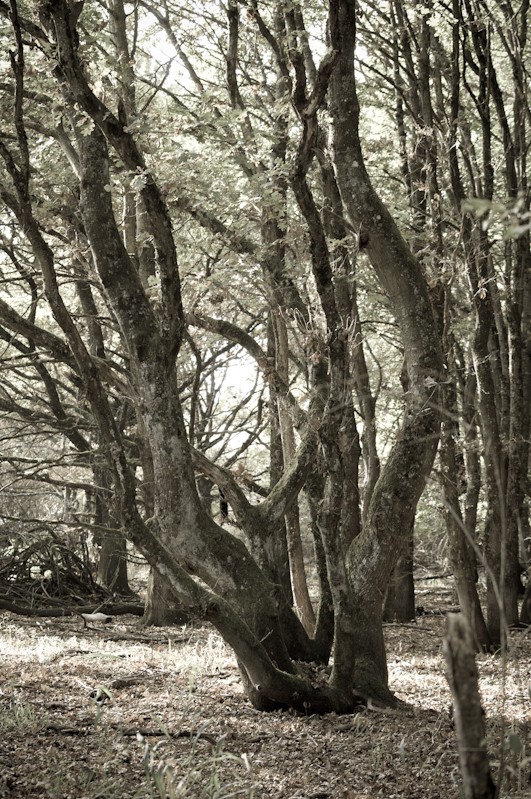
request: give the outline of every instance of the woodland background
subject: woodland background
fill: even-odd
[[[476,651],[510,657],[513,637],[531,623],[529,476],[531,352],[528,152],[530,138],[528,4],[479,0],[300,3],[294,2],[51,2],[0,2],[0,342],[0,608],[23,615],[135,612],[148,625],[210,621],[236,654],[244,693],[257,710],[350,713],[373,703],[396,707],[386,622],[410,623],[424,611],[462,610]],[[414,574],[454,578],[455,594],[429,607],[415,600]],[[507,746],[525,763],[525,720]]]

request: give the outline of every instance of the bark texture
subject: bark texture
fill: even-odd
[[[484,713],[481,705],[478,687],[478,675],[475,659],[475,644],[465,618],[459,614],[450,614],[448,618],[444,652],[447,665],[447,678],[453,695],[454,716],[458,742],[464,795],[466,799],[492,799],[497,793],[491,774],[485,742],[486,733]]]
[[[230,323],[203,319],[204,324],[252,349],[275,389],[280,431],[285,438],[283,471],[258,507],[251,503],[233,475],[192,448],[179,393],[176,359],[186,334],[177,254],[168,204],[126,119],[135,99],[124,92],[117,116],[92,89],[80,57],[75,23],[66,0],[47,0],[40,10],[54,44],[53,70],[72,114],[85,114],[84,125],[78,126],[80,213],[93,264],[116,323],[129,369],[124,394],[133,407],[140,438],[150,443],[141,465],[154,490],[143,515],[134,468],[99,371],[62,299],[52,254],[25,205],[19,216],[43,272],[48,300],[69,346],[101,434],[120,525],[189,613],[214,625],[237,655],[246,692],[257,708],[293,707],[302,712],[353,712],[367,696],[390,702],[382,624],[382,607],[388,581],[408,531],[438,444],[441,356],[425,276],[366,174],[358,133],[358,104],[354,74],[355,6],[351,0],[331,0],[330,9],[331,49],[307,82],[304,57],[296,45],[301,23],[291,7],[282,8],[279,35],[288,46],[275,50],[282,78],[289,86],[301,133],[288,181],[305,225],[320,325],[310,326],[294,282],[285,279],[279,219],[264,213],[264,243],[272,246],[262,268],[277,304],[299,313],[306,334],[307,377],[311,392],[307,413],[297,413],[283,368],[275,373],[260,347]],[[328,177],[330,207],[345,215],[366,243],[366,250],[398,321],[408,376],[402,428],[384,468],[380,472],[372,429],[365,438],[370,501],[360,514],[356,472],[360,451],[352,398],[354,388],[363,400],[368,425],[375,412],[364,363],[351,353],[355,297],[348,289],[348,265],[338,239],[331,255],[327,232],[342,236],[342,230],[324,222],[311,168],[315,159]],[[289,514],[312,469],[321,469],[309,489],[324,602],[319,609],[315,642],[311,640],[287,603],[282,586],[274,580],[273,532]],[[136,209],[150,238],[149,261],[156,262],[155,295],[144,284],[149,265],[134,250],[133,204],[128,200],[125,236],[117,222],[111,165],[118,159],[122,170],[142,176]],[[241,119],[242,147],[252,146],[252,124],[238,86],[239,5],[231,1],[228,8],[227,74],[231,103]],[[247,540],[247,545],[213,520],[198,497],[195,469],[220,486]],[[316,688],[294,658],[325,659],[332,647],[333,667],[327,684]],[[325,155],[316,159],[321,143],[318,113],[330,88],[333,172]],[[117,43],[123,31],[122,4],[113,2]],[[275,354],[279,363],[290,359],[285,335]],[[300,445],[294,453],[291,422],[299,429]]]
[[[374,189],[365,166],[359,134],[359,106],[354,68],[354,51],[356,32],[356,5],[354,0],[333,0],[330,4],[330,41],[337,58],[330,82],[329,96],[332,121],[331,140],[334,167],[343,204],[351,224],[363,237],[366,252],[381,284],[388,296],[399,326],[404,349],[408,389],[405,395],[405,409],[401,433],[375,485],[361,534],[353,541],[349,551],[350,579],[358,611],[357,624],[360,635],[356,642],[356,669],[363,680],[373,684],[379,678],[385,685],[386,673],[383,639],[381,631],[382,607],[389,579],[400,551],[400,540],[411,529],[417,503],[432,465],[439,437],[439,386],[442,370],[442,355],[426,280],[419,263],[405,241],[388,209]]]

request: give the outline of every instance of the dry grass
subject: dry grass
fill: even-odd
[[[449,695],[440,651],[445,619],[431,615],[412,625],[386,627],[391,687],[410,707],[398,712],[367,711],[353,717],[303,717],[289,713],[262,714],[253,710],[243,696],[233,656],[216,634],[206,629],[180,628],[146,631],[135,618],[115,622],[112,629],[84,630],[78,620],[68,619],[41,622],[0,615],[0,796],[12,799],[140,799],[146,797],[221,799],[228,796],[286,799],[406,797],[410,799],[459,798],[459,773]],[[503,778],[501,796],[527,798],[530,793],[531,636],[529,631],[513,633],[511,651],[505,662],[493,656],[479,656],[482,696],[488,721],[489,749],[496,775]]]

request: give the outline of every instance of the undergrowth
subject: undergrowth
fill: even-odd
[[[177,764],[175,757],[164,751],[165,747],[171,746],[172,742],[169,736],[153,746],[143,735],[138,734],[137,739],[143,748],[143,765],[150,790],[150,797],[158,799],[228,799],[232,797],[244,797],[251,799],[254,795],[251,768],[248,758],[243,754],[239,757],[224,750],[224,740],[221,736],[216,742],[210,754],[206,755],[198,746],[200,739],[200,730],[193,740],[189,754],[185,758],[181,755]],[[234,771],[243,773],[234,775]]]

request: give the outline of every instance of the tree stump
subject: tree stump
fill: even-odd
[[[464,795],[466,799],[493,799],[495,795],[495,788],[490,769],[485,742],[486,732],[484,713],[481,705],[478,686],[478,674],[475,658],[475,646],[468,623],[462,614],[449,614],[447,618],[447,632],[444,644],[444,653],[447,666],[447,678],[452,692],[455,724],[457,736]]]

